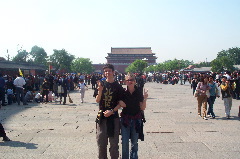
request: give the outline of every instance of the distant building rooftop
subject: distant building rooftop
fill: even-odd
[[[111,54],[153,54],[151,48],[152,47],[111,47]]]

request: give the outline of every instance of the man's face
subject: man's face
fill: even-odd
[[[222,78],[222,82],[226,82],[226,78]]]
[[[104,69],[104,76],[105,74],[106,78],[108,78],[111,77],[109,78],[113,77],[114,73],[115,72],[111,70],[113,69],[107,68]]]
[[[209,77],[209,82],[212,82],[213,80],[213,78],[211,77]]]

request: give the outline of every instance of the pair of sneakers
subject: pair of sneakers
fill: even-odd
[[[208,114],[207,117],[213,117],[211,118],[215,119],[215,115],[212,115]]]

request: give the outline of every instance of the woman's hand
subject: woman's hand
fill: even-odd
[[[126,107],[126,105],[121,99],[118,104],[122,107]],[[119,109],[119,108],[118,107],[118,109]]]
[[[148,96],[148,90],[145,90],[144,88],[144,95],[143,93],[144,99],[145,100],[147,100]]]

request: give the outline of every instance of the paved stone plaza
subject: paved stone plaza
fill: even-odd
[[[145,88],[149,90],[149,97],[147,103],[147,109],[145,110],[146,122],[144,127],[145,141],[139,141],[139,159],[157,159],[161,158],[165,159],[180,158],[211,158],[222,159],[231,158],[235,159],[240,158],[240,124],[238,114],[240,100],[233,100],[233,107],[231,111],[231,119],[226,119],[224,112],[223,102],[221,98],[217,99],[214,106],[216,117],[215,119],[204,120],[197,116],[197,100],[192,95],[192,91],[189,84],[183,85],[165,85],[157,83],[146,83]],[[13,141],[7,142],[0,141],[0,158],[19,159],[19,158],[28,159],[93,159],[97,158],[96,129],[95,120],[98,109],[95,100],[92,96],[94,91],[90,89],[86,91],[84,103],[80,103],[80,96],[77,91],[71,92],[71,96],[74,102],[73,104],[61,105],[58,103],[40,104],[32,103],[26,106],[14,104],[14,105],[3,107],[0,111],[0,118],[8,137]],[[120,155],[121,153],[121,140],[120,142]]]

